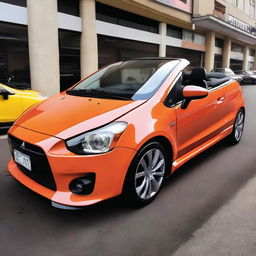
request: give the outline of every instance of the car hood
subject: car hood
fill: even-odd
[[[62,139],[66,139],[76,135],[98,127],[106,124],[116,119],[144,103],[146,101],[130,101],[122,100],[104,99],[85,97],[74,96],[61,93],[31,108],[15,122],[15,125],[52,136],[54,136]]]

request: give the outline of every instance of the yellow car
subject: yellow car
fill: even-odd
[[[0,84],[0,130],[9,128],[16,119],[27,109],[33,105],[42,101],[46,99],[48,97],[42,93],[37,91],[16,89],[10,87],[2,84]]]

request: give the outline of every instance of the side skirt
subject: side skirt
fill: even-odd
[[[172,165],[172,173],[185,163],[193,158],[197,155],[209,148],[218,142],[223,139],[227,136],[232,133],[233,125],[232,125],[208,141],[195,148],[189,152],[183,155],[174,161]]]

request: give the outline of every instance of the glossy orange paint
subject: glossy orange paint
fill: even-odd
[[[164,103],[167,96],[175,84],[181,72],[189,63],[182,59],[180,63],[163,83],[154,96],[148,100],[130,101],[76,97],[67,94],[63,92],[32,108],[16,122],[9,132],[13,136],[21,140],[41,148],[45,152],[51,168],[57,188],[56,192],[39,184],[21,172],[12,158],[9,164],[9,171],[13,177],[30,189],[56,203],[71,206],[86,206],[121,194],[128,169],[137,152],[150,140],[164,140],[170,145],[166,148],[172,159],[170,174],[193,157],[211,146],[231,133],[236,115],[240,108],[244,108],[244,102],[240,85],[235,81],[230,81],[224,85],[208,91],[204,89],[194,88],[188,86],[187,90],[188,96],[193,95],[192,91],[203,94],[207,92],[208,96],[203,99],[193,100],[186,109],[181,109],[181,102],[168,108]],[[127,122],[128,126],[117,141],[114,149],[106,153],[91,155],[77,155],[68,150],[64,140],[107,124],[115,121]],[[77,195],[70,192],[69,185],[72,180],[92,172],[96,174],[95,188],[90,195]]]
[[[183,90],[183,96],[186,98],[202,97],[206,97],[208,94],[208,90],[204,88],[196,86],[186,86]]]

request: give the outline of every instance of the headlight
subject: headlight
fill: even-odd
[[[88,132],[85,133],[67,141],[66,142],[68,149],[73,152],[77,154],[85,154],[104,153],[110,151],[115,145],[118,139],[127,126],[127,122],[114,122],[110,124],[101,128]]]

